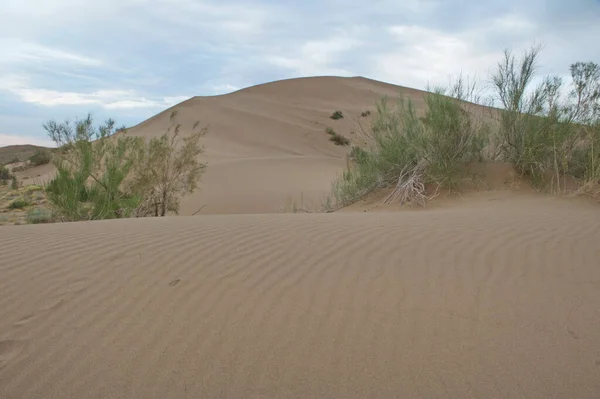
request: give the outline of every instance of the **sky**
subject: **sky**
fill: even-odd
[[[25,143],[51,145],[42,124],[51,119],[59,121],[84,117],[90,112],[97,123],[111,117],[120,125],[132,126],[192,96],[225,94],[245,87],[276,80],[305,76],[361,76],[422,90],[429,84],[443,84],[459,73],[477,77],[485,83],[506,47],[520,53],[534,44],[543,45],[538,73],[568,77],[570,64],[577,61],[600,62],[600,0],[512,0],[489,2],[478,0],[374,0],[370,2],[350,0],[250,0],[244,1],[212,0],[0,0],[0,146]]]

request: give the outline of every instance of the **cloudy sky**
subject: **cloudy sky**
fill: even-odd
[[[0,0],[0,146],[19,143],[49,144],[42,124],[49,119],[62,120],[85,116],[90,111],[98,121],[111,117],[119,124],[133,125],[191,96],[221,94],[252,85],[285,78],[320,75],[362,76],[416,88],[424,88],[429,83],[446,83],[449,77],[460,72],[486,77],[507,47],[520,52],[536,42],[543,45],[540,73],[567,76],[570,63],[577,61],[600,61],[600,0],[511,0],[491,2],[476,0],[318,0],[295,1],[283,0]]]

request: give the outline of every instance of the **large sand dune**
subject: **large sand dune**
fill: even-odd
[[[0,275],[0,397],[4,399],[51,398],[341,398],[345,397],[418,398],[597,398],[600,392],[600,213],[594,205],[561,199],[522,197],[484,204],[414,212],[262,215],[212,215],[0,228],[2,247]]]
[[[208,125],[209,131],[204,141],[208,166],[199,190],[182,202],[181,215],[189,215],[201,209],[200,214],[247,213],[276,213],[288,200],[307,202],[310,207],[317,208],[329,192],[332,179],[345,168],[347,148],[333,145],[325,131],[328,125],[354,141],[361,140],[355,132],[361,112],[374,108],[375,102],[385,94],[395,99],[398,95],[408,96],[421,105],[423,92],[362,78],[314,77],[285,80],[256,86],[225,95],[209,97],[194,97],[130,129],[129,134],[150,137],[163,133],[168,126],[171,110],[177,110],[183,127],[190,127],[198,120],[202,126]],[[335,110],[341,110],[347,115],[344,119],[333,121],[329,117]]]
[[[361,77],[348,78],[324,76],[283,80],[255,86],[222,96],[193,97],[129,129],[128,134],[150,138],[164,133],[169,126],[171,111],[178,111],[178,121],[183,124],[182,135],[188,134],[195,121],[209,128],[203,141],[206,151],[202,159],[209,164],[198,190],[182,200],[180,215],[205,214],[278,213],[285,205],[293,202],[304,208],[319,209],[330,192],[332,180],[345,169],[348,148],[334,145],[325,131],[328,126],[357,144],[365,143],[360,126],[367,128],[370,119],[361,117],[362,111],[374,111],[376,102],[386,95],[393,101],[400,97],[412,100],[418,110],[424,109],[424,91],[393,85]],[[54,168],[48,165],[17,173],[18,178],[27,184],[44,182],[54,175]],[[341,110],[346,117],[335,121],[330,117],[335,110]]]

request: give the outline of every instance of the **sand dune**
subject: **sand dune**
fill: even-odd
[[[365,128],[370,121],[360,115],[365,110],[374,111],[376,102],[385,95],[394,100],[400,96],[413,101],[418,110],[424,107],[423,91],[389,84],[361,77],[348,78],[324,76],[283,80],[250,87],[227,95],[204,97],[193,97],[129,129],[129,134],[150,138],[162,134],[168,128],[171,111],[176,110],[184,127],[182,134],[196,122],[209,127],[209,132],[204,140],[206,151],[204,159],[209,164],[198,191],[182,200],[180,215],[203,214],[274,213],[280,211],[283,205],[292,201],[314,209],[320,208],[331,187],[331,182],[345,167],[348,148],[334,145],[325,132],[326,127],[331,127],[358,145],[365,141],[360,132],[362,124]],[[17,173],[18,178],[26,184],[45,182],[55,173],[50,164]],[[330,117],[335,110],[342,110],[345,118],[334,121]]]
[[[468,398],[597,398],[600,391],[600,214],[597,208],[578,201],[532,197],[460,207],[412,212],[261,215],[222,215],[12,227],[0,229],[2,252],[0,266],[0,397],[4,399],[49,398],[287,398],[295,397]]]
[[[190,126],[196,121],[209,126],[209,132],[204,141],[208,168],[199,191],[182,202],[181,215],[190,215],[202,207],[201,214],[245,213],[277,213],[286,200],[302,198],[316,205],[328,194],[333,178],[344,169],[347,148],[335,146],[324,131],[329,125],[355,142],[361,140],[356,133],[359,115],[365,110],[373,109],[376,101],[383,95],[397,97],[400,93],[422,102],[422,92],[361,78],[314,77],[285,80],[252,87],[223,96],[195,97],[157,115],[129,130],[129,134],[150,137],[163,133],[168,126],[171,110],[177,110],[183,126]],[[347,115],[344,119],[333,121],[329,117],[335,110],[341,110]]]

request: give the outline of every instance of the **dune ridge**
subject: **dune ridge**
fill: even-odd
[[[0,274],[0,398],[95,398],[118,397],[169,398],[202,397],[418,397],[429,398],[470,397],[537,398],[560,397],[595,398],[600,390],[600,247],[600,216],[596,207],[569,200],[531,198],[477,206],[407,212],[262,215],[227,215],[73,223],[0,229],[3,246]]]

